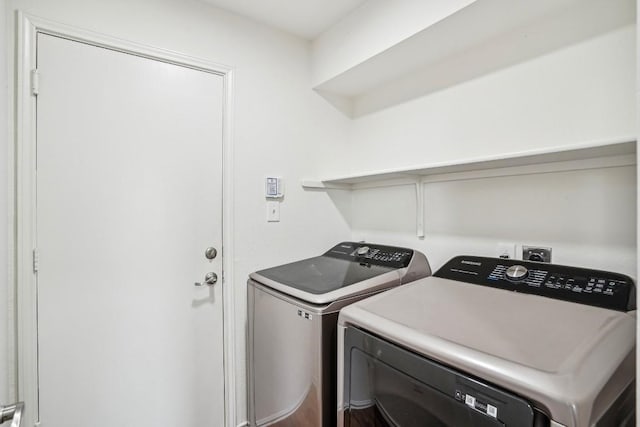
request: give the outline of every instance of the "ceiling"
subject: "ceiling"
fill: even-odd
[[[299,36],[311,40],[338,21],[367,0],[202,0],[208,3],[218,7],[244,16],[254,20]]]

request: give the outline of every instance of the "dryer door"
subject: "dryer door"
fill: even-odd
[[[530,427],[534,425],[534,411],[531,405],[522,399],[479,381],[355,328],[348,327],[345,334],[344,369],[344,425],[352,427],[453,427],[468,426],[483,427],[516,426]]]

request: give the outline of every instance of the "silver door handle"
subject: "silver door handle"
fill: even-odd
[[[217,283],[218,278],[216,273],[210,272],[205,275],[205,277],[204,282],[197,282],[196,281],[195,286],[201,286],[206,285],[211,286]]]
[[[8,421],[12,421],[10,427],[20,427],[23,409],[24,409],[24,402],[19,402],[12,405],[0,406],[0,425]]]

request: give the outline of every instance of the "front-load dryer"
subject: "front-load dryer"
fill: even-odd
[[[628,276],[602,271],[532,262],[468,256],[460,256],[452,259],[432,276],[345,307],[340,314],[338,332],[338,426],[449,427],[542,427],[635,426],[635,369],[636,325],[635,284]]]
[[[338,312],[342,307],[366,297],[429,275],[431,271],[426,256],[412,249],[367,243],[344,242],[335,246],[322,255],[252,273],[248,282],[248,384],[249,421],[251,426],[333,427],[336,421],[336,335]]]

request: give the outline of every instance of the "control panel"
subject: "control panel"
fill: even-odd
[[[636,310],[636,291],[634,281],[628,276],[616,273],[582,268],[526,261],[470,256],[459,256],[452,259],[436,272],[433,276],[454,280],[524,293],[534,294],[562,300],[621,311]]]
[[[413,255],[413,250],[406,248],[387,246],[368,243],[342,242],[332,248],[323,255],[343,259],[364,264],[372,264],[396,268],[403,268],[408,266]]]

